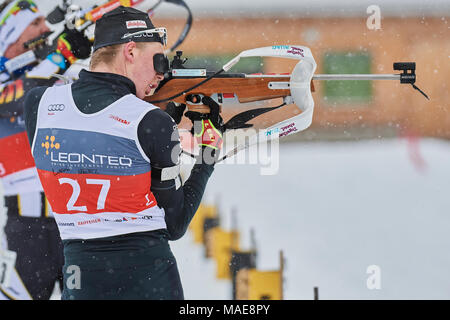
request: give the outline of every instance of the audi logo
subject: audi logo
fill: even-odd
[[[48,111],[63,111],[65,109],[65,105],[63,104],[53,104],[48,106]]]

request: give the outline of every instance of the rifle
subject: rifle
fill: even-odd
[[[45,59],[50,53],[55,51],[56,47],[56,39],[64,32],[65,28],[71,29],[75,29],[80,32],[84,32],[106,13],[113,10],[121,5],[131,7],[137,6],[145,1],[143,0],[111,0],[99,6],[94,6],[83,9],[80,6],[72,4],[72,0],[64,0],[62,6],[58,6],[51,12],[47,15],[47,21],[51,24],[55,26],[55,31],[48,32],[25,43],[24,46],[28,51],[6,62],[5,67],[11,75],[15,71],[28,65]],[[188,13],[188,17],[184,28],[178,39],[170,49],[166,50],[166,54],[176,49],[186,38],[191,28],[193,19],[191,10],[183,0],[158,0],[160,1],[146,12],[150,15],[163,1],[184,7]]]
[[[402,73],[394,74],[314,74],[317,66],[310,49],[304,46],[282,45],[252,49],[244,51],[224,65],[221,70],[214,72],[209,72],[204,69],[190,69],[183,66],[187,59],[182,59],[182,52],[178,51],[171,64],[171,70],[152,96],[147,97],[146,101],[158,105],[163,108],[167,102],[171,101],[180,104],[185,104],[190,111],[208,113],[210,109],[200,103],[203,96],[211,96],[217,103],[221,105],[270,100],[276,98],[283,98],[283,104],[273,107],[252,109],[236,114],[225,125],[225,129],[238,129],[252,127],[247,122],[261,115],[288,105],[295,105],[300,113],[260,131],[256,140],[271,140],[303,131],[311,125],[314,108],[314,100],[312,94],[314,90],[313,80],[396,80],[403,84],[411,84],[413,88],[429,99],[427,95],[416,86],[415,62],[397,62],[393,63],[393,69]],[[290,74],[259,74],[227,73],[240,59],[246,57],[274,57],[299,60]],[[251,143],[239,146],[220,160],[222,160],[240,150],[247,148]]]

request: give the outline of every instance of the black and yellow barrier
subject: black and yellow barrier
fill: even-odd
[[[219,227],[215,227],[205,232],[205,240],[207,255],[212,258],[216,261],[216,277],[219,279],[231,279],[230,263],[231,261],[231,254],[233,250],[239,250],[239,240],[240,236],[238,231],[227,231]]]
[[[213,250],[211,246],[213,242],[212,241],[211,239],[212,235],[209,231],[220,226],[220,218],[218,217],[208,217],[204,219],[203,230],[203,242],[205,249],[205,257],[208,258],[212,258],[213,256],[212,250]]]
[[[282,252],[280,252],[280,269],[273,271],[262,271],[255,269],[242,269],[237,272],[236,277],[236,300],[283,300],[283,270],[284,260]]]
[[[201,204],[196,213],[189,227],[193,234],[194,242],[198,244],[203,244],[205,249],[205,257],[214,259],[216,263],[216,278],[221,279],[228,279],[232,281],[232,297],[236,300],[283,300],[283,270],[284,262],[283,253],[280,251],[280,266],[279,270],[267,271],[261,271],[256,268],[256,260],[257,254],[253,230],[251,230],[251,249],[246,251],[240,250],[240,234],[237,230],[236,209],[233,208],[231,216],[231,231],[221,228],[220,217],[218,206]]]
[[[240,270],[245,269],[256,269],[256,258],[257,254],[255,249],[247,251],[232,251],[231,256],[230,269],[232,281],[232,296],[233,300],[236,300],[237,293],[236,280],[237,274]]]

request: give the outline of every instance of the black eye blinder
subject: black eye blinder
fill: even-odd
[[[154,70],[158,73],[164,74],[168,73],[170,69],[169,65],[169,61],[168,59],[164,54],[158,53],[153,56],[153,60]]]

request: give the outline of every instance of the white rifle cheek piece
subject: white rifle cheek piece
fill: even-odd
[[[290,85],[291,97],[285,97],[284,102],[287,104],[294,103],[303,112],[299,115],[275,124],[265,130],[259,134],[257,140],[251,141],[250,145],[258,141],[269,140],[277,138],[281,135],[286,135],[304,130],[310,126],[312,122],[314,107],[314,102],[311,90],[311,81],[316,70],[317,65],[311,51],[308,47],[297,45],[276,46],[257,48],[244,51],[225,65],[223,68],[226,72],[239,61],[242,57],[274,57],[300,60],[291,73],[289,87]]]
[[[299,131],[304,130],[310,126],[312,122],[314,107],[314,102],[311,89],[311,81],[317,66],[311,54],[308,58],[306,54],[304,59],[298,62],[291,74],[290,86],[291,94],[295,104],[303,111],[300,115],[292,119],[287,120],[297,121],[297,128]]]
[[[254,144],[255,144],[285,136],[302,131],[309,127],[312,122],[314,107],[314,102],[311,90],[311,81],[315,72],[317,65],[311,51],[308,47],[297,45],[282,45],[278,46],[274,46],[251,49],[242,52],[223,66],[222,71],[228,71],[244,57],[273,57],[295,59],[299,61],[291,74],[289,84],[291,96],[284,97],[284,104],[294,104],[303,112],[298,115],[277,123],[253,136],[243,145],[239,145],[217,161],[219,162]],[[283,82],[282,86],[286,85]]]

